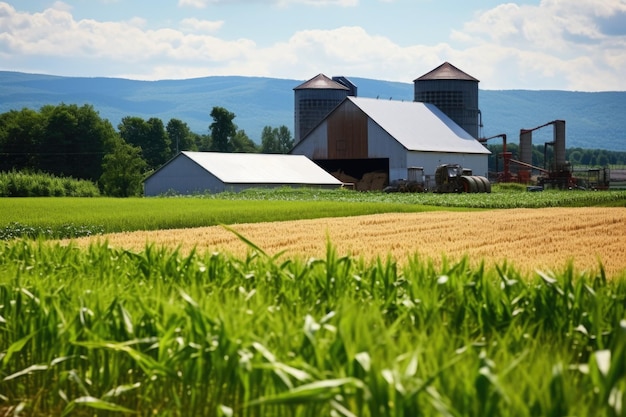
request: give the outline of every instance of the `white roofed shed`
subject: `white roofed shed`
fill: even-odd
[[[260,154],[248,153],[191,152],[185,151],[180,153],[148,177],[144,183],[144,195],[155,196],[171,192],[178,194],[215,193],[226,191],[239,191],[249,188],[270,188],[284,186],[305,186],[325,188],[338,188],[343,184],[304,155]]]

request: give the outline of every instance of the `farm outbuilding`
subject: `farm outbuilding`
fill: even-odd
[[[352,97],[348,96],[292,149],[291,153],[305,155],[329,172],[361,179],[366,174],[376,172],[386,174],[388,181],[408,178],[410,167],[421,167],[427,182],[433,181],[437,166],[445,163],[458,164],[471,170],[476,175],[486,175],[488,170],[487,159],[490,151],[433,104]]]
[[[344,182],[355,182],[358,189],[382,189],[385,184],[402,179],[414,180],[417,171],[427,187],[432,184],[437,166],[444,164],[458,164],[476,175],[487,176],[489,151],[477,140],[482,123],[478,103],[478,80],[447,62],[414,80],[414,102],[356,97],[356,87],[344,77],[329,78],[320,74],[295,88],[296,143],[290,154],[305,155]],[[364,181],[374,175],[378,177],[373,181]]]
[[[225,191],[238,192],[248,188],[271,188],[285,186],[301,187],[338,188],[342,186],[341,182],[303,155],[289,155],[244,153],[194,152],[183,151],[148,177],[144,183],[144,195],[155,196],[167,193],[185,194],[204,193],[217,193]]]

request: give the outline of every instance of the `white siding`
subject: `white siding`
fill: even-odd
[[[301,141],[294,146],[290,153],[297,155],[304,155],[308,157],[312,160],[321,159],[328,159],[327,122],[325,121],[320,124],[311,132],[307,135],[305,141]]]
[[[330,188],[340,188],[341,182],[325,171],[309,159],[301,155],[227,153],[205,152],[182,152],[144,181],[144,195],[149,196],[157,196],[171,191],[177,194],[216,193],[227,191],[239,191],[254,187],[270,188],[284,186],[304,186]]]
[[[407,173],[406,149],[394,138],[371,119],[368,118],[368,158],[389,158],[389,180],[402,179],[406,179]]]
[[[188,158],[181,155],[179,155],[160,169],[147,179],[144,184],[144,194],[147,196],[157,196],[173,190],[178,194],[189,194],[210,192],[213,193],[220,192],[225,190],[225,185],[213,175]]]

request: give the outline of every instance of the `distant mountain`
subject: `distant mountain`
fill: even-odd
[[[166,123],[172,118],[177,118],[187,123],[194,132],[207,133],[211,122],[210,113],[214,106],[224,107],[236,115],[234,122],[259,144],[263,127],[285,125],[294,133],[294,88],[305,80],[298,80],[235,76],[211,77],[184,80],[140,81],[112,78],[85,78],[52,76],[0,71],[0,113],[25,108],[37,109],[47,104],[89,104],[116,127],[124,116],[157,117]],[[507,90],[480,90],[479,101],[484,126],[482,134],[486,137],[503,133],[507,134],[509,143],[519,143],[519,132],[521,128],[529,129],[557,119],[566,120],[566,147],[576,147],[626,151],[626,92],[594,92]],[[413,99],[413,84],[358,78],[349,78],[358,88],[358,96],[408,101]],[[535,145],[552,139],[550,129],[540,129],[532,139]]]

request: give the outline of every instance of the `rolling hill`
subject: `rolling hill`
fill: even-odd
[[[93,78],[65,77],[0,71],[0,113],[25,108],[38,109],[45,104],[90,104],[116,127],[124,116],[157,117],[165,123],[172,118],[182,119],[195,132],[206,133],[212,120],[209,115],[214,105],[223,107],[236,114],[235,123],[259,144],[263,127],[286,125],[293,133],[293,89],[304,80],[230,76],[212,77],[181,80],[141,81],[113,78]],[[556,119],[564,119],[567,123],[567,147],[626,151],[626,92],[587,92],[528,90],[480,90],[479,101],[483,119],[483,137],[506,133],[510,143],[518,143],[520,128],[532,128]],[[358,95],[362,97],[377,97],[382,100],[413,100],[413,84],[351,77],[351,81],[358,86]],[[536,132],[533,143],[551,140],[551,129]]]

